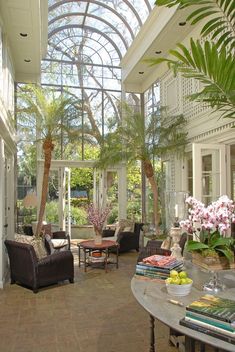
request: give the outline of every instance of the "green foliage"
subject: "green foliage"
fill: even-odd
[[[17,109],[18,126],[22,132],[28,131],[32,137],[32,141],[40,140],[43,141],[50,136],[54,142],[61,139],[61,133],[62,129],[68,136],[70,133],[70,129],[73,121],[76,117],[75,113],[79,105],[79,101],[75,99],[64,91],[62,95],[58,92],[48,88],[44,88],[32,84],[21,87],[21,89],[18,93],[18,98],[20,102]]]
[[[85,208],[79,208],[71,206],[71,214],[72,224],[81,225],[87,224],[87,212]],[[58,215],[58,202],[54,201],[53,201],[46,203],[46,221],[49,223],[58,224],[59,220]]]
[[[219,0],[215,1],[193,0],[157,0],[155,5],[171,7],[178,4],[180,9],[196,5],[187,19],[193,25],[202,20],[209,19],[202,28],[201,33],[202,38],[211,34],[211,39],[202,44],[198,41],[191,39],[189,50],[182,44],[178,44],[176,50],[170,50],[169,53],[174,59],[160,58],[156,59],[154,58],[146,60],[150,65],[154,65],[166,62],[175,73],[180,72],[187,78],[193,78],[201,82],[204,86],[201,91],[190,96],[190,99],[206,103],[210,105],[214,110],[218,110],[224,118],[235,118],[235,69],[233,52],[235,45],[235,31],[234,27],[235,19],[235,9],[234,0]]]
[[[124,161],[130,164],[137,161],[151,160],[154,156],[160,158],[163,154],[173,150],[176,152],[183,152],[186,141],[186,135],[183,131],[186,121],[182,115],[169,117],[166,110],[162,109],[161,114],[152,114],[146,122],[145,116],[135,111],[127,105],[124,105],[123,109],[125,110],[125,120],[118,127],[116,131],[107,135],[102,146],[97,166],[102,168]]]
[[[46,215],[46,220],[48,223],[57,224],[59,223],[58,210],[58,202],[54,201],[50,201],[52,202],[47,202],[46,207],[45,213]]]
[[[154,221],[157,232],[158,230],[159,216],[158,209],[158,197],[157,182],[153,165],[153,161],[168,153],[173,152],[177,154],[183,153],[186,142],[186,134],[184,128],[186,121],[182,115],[169,117],[165,108],[161,110],[161,114],[157,113],[152,114],[146,119],[144,115],[136,111],[131,107],[126,104],[123,107],[125,118],[113,133],[109,133],[105,138],[102,146],[99,159],[96,166],[100,168],[107,168],[118,163],[125,162],[128,166],[141,160],[143,166],[143,170],[150,184],[153,196],[153,205]]]
[[[127,219],[134,219],[135,222],[141,222],[141,200],[137,201],[129,201],[127,205]]]
[[[85,208],[71,207],[71,214],[72,224],[79,225],[84,225],[88,223],[87,216],[87,212]]]
[[[107,224],[113,224],[117,222],[118,220],[118,206],[116,205],[114,206],[112,206],[110,213],[107,219]]]
[[[89,203],[89,199],[87,198],[71,198],[71,204],[72,206],[77,208],[78,207],[86,207]]]
[[[192,240],[189,240],[187,244],[187,250],[191,252],[196,251],[200,252],[201,254],[206,256],[210,253],[216,252],[219,256],[225,256],[231,262],[234,258],[233,247],[234,249],[234,239],[232,238],[226,238],[222,237],[218,231],[214,231],[211,235],[208,231],[202,231],[200,235],[200,242]]]
[[[91,168],[73,168],[71,171],[71,188],[77,188],[89,191],[89,190],[93,188],[93,169]]]

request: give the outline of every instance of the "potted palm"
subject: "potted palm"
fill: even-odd
[[[124,115],[123,121],[119,124],[116,130],[106,135],[102,144],[99,159],[97,163],[97,167],[102,168],[106,168],[112,165],[122,162],[129,164],[140,160],[142,166],[143,172],[147,179],[151,188],[153,196],[153,206],[154,224],[156,231],[156,235],[159,235],[159,231],[160,213],[158,204],[159,202],[159,189],[154,162],[163,156],[173,151],[177,154],[183,153],[186,143],[186,138],[187,134],[184,130],[186,122],[185,118],[181,115],[171,116],[171,123],[169,123],[169,116],[166,109],[161,109],[160,113],[156,112],[146,118],[145,115],[140,113],[125,103],[122,107]]]
[[[18,110],[18,124],[23,126],[24,129],[30,130],[36,133],[37,137],[36,142],[41,142],[44,158],[44,168],[40,200],[41,199],[35,236],[40,237],[47,199],[49,175],[51,164],[52,155],[56,142],[61,139],[61,130],[63,130],[69,134],[69,121],[72,121],[73,115],[71,115],[71,110],[74,111],[75,107],[75,101],[72,97],[65,93],[62,94],[36,85],[26,85],[18,95],[22,106]]]
[[[234,212],[235,206],[233,201],[226,196],[221,196],[218,200],[205,207],[205,205],[196,199],[192,197],[187,198],[186,201],[189,207],[189,214],[188,219],[180,222],[180,226],[192,235],[193,239],[189,240],[186,246],[187,250],[192,253],[193,262],[208,269],[224,269],[234,267],[234,239],[230,237],[231,223],[235,221],[235,216]]]

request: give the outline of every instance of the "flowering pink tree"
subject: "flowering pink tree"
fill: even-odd
[[[108,205],[104,208],[105,209],[96,207],[94,204],[90,204],[88,207],[88,219],[90,223],[94,226],[95,232],[101,234],[102,230],[108,215],[111,209],[111,207],[112,206]]]
[[[198,251],[207,256],[213,255],[214,252],[221,256],[225,256],[231,261],[233,257],[233,252],[234,240],[231,238],[225,238],[229,235],[229,231],[232,222],[235,222],[235,216],[234,212],[235,208],[234,202],[225,195],[206,207],[203,203],[192,197],[187,198],[186,202],[189,206],[189,215],[187,219],[180,222],[180,227],[185,229],[190,234],[194,234],[194,240],[189,240],[186,248],[190,251]]]

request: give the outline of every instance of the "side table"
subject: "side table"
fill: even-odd
[[[94,251],[98,251],[102,254],[104,254],[104,264],[105,272],[107,272],[108,263],[109,264],[116,264],[116,268],[118,269],[118,263],[119,245],[115,241],[107,240],[102,240],[102,243],[98,245],[96,244],[95,244],[94,240],[86,240],[88,241],[83,241],[78,244],[79,267],[81,266],[81,261],[82,263],[81,256],[81,249],[83,250],[84,258],[83,260],[84,264],[84,270],[86,273],[88,264],[88,259],[87,254],[90,255]],[[110,249],[115,249],[116,259],[116,261],[114,262],[109,261],[110,253]]]

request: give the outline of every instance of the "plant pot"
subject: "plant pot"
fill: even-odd
[[[226,257],[205,257],[201,255],[202,254],[196,252],[192,252],[192,263],[206,269],[210,271],[214,271],[221,270],[231,269],[235,268],[235,265],[234,260],[231,262],[230,263]]]

